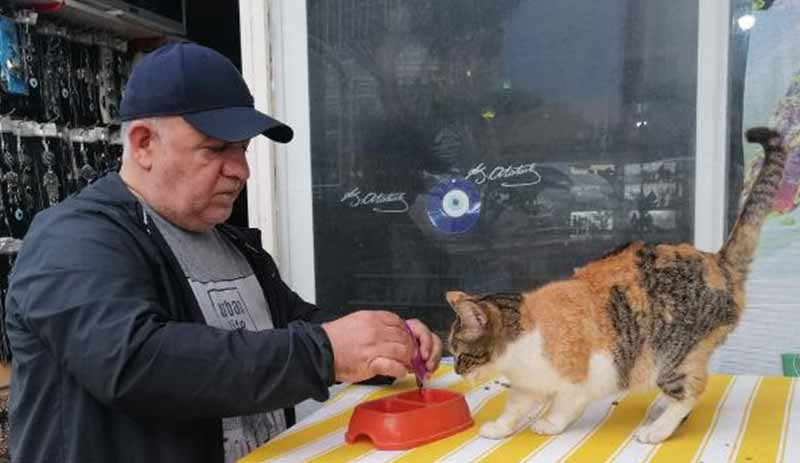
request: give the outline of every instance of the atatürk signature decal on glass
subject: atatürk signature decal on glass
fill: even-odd
[[[497,166],[490,170],[487,167],[485,163],[482,162],[471,168],[465,178],[467,180],[471,180],[480,185],[488,181],[502,181],[501,186],[508,188],[514,188],[530,186],[539,184],[543,179],[536,169],[536,163],[521,164],[517,165]]]
[[[345,203],[348,207],[355,208],[372,206],[372,211],[379,213],[406,213],[409,209],[409,205],[405,198],[406,192],[362,192],[357,186],[350,191],[345,193],[339,202]]]

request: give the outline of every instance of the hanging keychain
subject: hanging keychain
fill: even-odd
[[[97,176],[97,172],[94,167],[90,166],[88,159],[88,154],[85,145],[85,136],[82,136],[80,140],[80,149],[81,155],[83,159],[83,164],[80,169],[80,175],[86,182],[88,184],[95,180]]]
[[[34,208],[33,185],[33,160],[25,151],[21,134],[22,127],[20,127],[16,134],[17,144],[17,156],[20,168],[20,185],[24,194],[22,196],[23,199],[22,206],[29,216],[31,216]]]
[[[72,65],[69,54],[69,43],[63,30],[57,29],[58,34],[55,38],[55,42],[57,46],[56,66],[57,80],[58,85],[57,92],[58,103],[60,107],[60,113],[66,123],[74,125],[79,125],[76,119],[76,109],[72,100],[72,96],[71,87],[73,86],[72,77]]]
[[[6,185],[8,199],[10,208],[16,207],[14,211],[14,216],[17,221],[21,221],[24,217],[24,213],[20,207],[19,176],[15,170],[16,162],[15,157],[8,148],[5,142],[5,137],[0,126],[0,148],[3,154],[3,160],[9,169],[3,176],[3,180]]]
[[[5,230],[2,236],[11,236],[11,229],[8,217],[6,208],[5,201],[1,192],[0,193],[0,214],[3,218],[3,223],[5,226]],[[2,135],[0,132],[0,136]]]
[[[18,106],[26,116],[36,120],[44,118],[38,77],[40,72],[39,65],[40,61],[37,52],[37,45],[34,40],[34,34],[33,30],[38,18],[37,14],[30,10],[17,10],[15,14],[15,20],[18,24],[18,30],[19,40],[21,44],[21,51],[23,74],[28,88],[27,97],[21,100]]]
[[[98,76],[98,102],[100,118],[103,124],[109,124],[113,121],[114,115],[112,108],[113,103],[116,98],[113,87],[113,71],[114,57],[108,41],[108,37],[104,37],[100,45],[99,50],[100,70]]]
[[[105,128],[98,127],[94,131],[96,134],[96,138],[98,142],[99,155],[96,155],[96,163],[99,170],[103,173],[105,173],[112,168],[112,160],[109,151],[109,131]]]
[[[59,199],[60,181],[59,183],[58,175],[54,172],[53,167],[56,163],[56,155],[49,149],[49,144],[45,136],[43,134],[42,139],[43,150],[42,159],[47,169],[43,176],[43,184],[47,197],[48,205],[52,206],[58,203]]]
[[[76,120],[79,124],[84,126],[93,123],[90,115],[93,105],[91,93],[91,83],[92,73],[88,46],[86,42],[89,42],[84,35],[80,34],[73,37],[71,44],[71,54],[72,62],[75,67],[72,73],[74,80],[75,101],[71,102],[76,111]]]
[[[79,138],[76,132],[65,128],[65,129],[61,131],[62,137],[62,146],[65,149],[62,152],[64,168],[66,171],[66,177],[68,185],[67,190],[67,194],[71,194],[81,189],[80,180],[80,171],[77,163],[75,146],[73,142],[78,140]]]
[[[2,189],[0,187],[0,215],[2,215],[4,224],[6,228],[6,232],[4,235],[11,236],[11,229],[9,220],[8,215],[8,211],[6,207],[6,203],[2,193]],[[5,144],[5,140],[2,127],[3,120],[4,119],[0,118],[0,153],[5,153],[6,149]],[[5,175],[0,169],[0,181],[5,181]]]
[[[24,43],[24,57],[26,65],[28,78],[28,85],[33,89],[37,89],[39,85],[39,81],[36,77],[36,73],[35,64],[37,60],[36,53],[36,48],[33,39],[33,34],[31,31],[31,25],[29,22],[25,22],[23,27]]]
[[[50,28],[46,28],[49,34],[45,36],[47,45],[44,52],[45,56],[42,65],[42,69],[43,77],[42,81],[37,83],[41,87],[42,95],[42,102],[45,115],[48,121],[57,121],[62,119],[62,110],[60,102],[60,97],[62,85],[60,70],[59,57],[57,54],[60,37],[51,33]]]
[[[83,49],[84,67],[85,71],[84,82],[86,91],[87,109],[88,111],[86,115],[88,121],[92,124],[98,124],[98,112],[97,101],[99,93],[97,89],[99,78],[96,66],[96,60],[92,59],[93,48],[87,45]]]
[[[19,207],[20,200],[19,193],[19,175],[16,171],[16,159],[6,145],[5,133],[2,128],[2,123],[0,120],[0,149],[3,153],[3,161],[9,169],[3,176],[3,181],[6,185],[6,191],[8,194],[8,206],[14,208],[14,217],[18,222],[24,218],[23,212]]]

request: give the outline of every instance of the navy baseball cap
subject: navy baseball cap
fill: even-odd
[[[209,137],[230,142],[243,141],[262,134],[277,142],[288,143],[293,137],[293,131],[289,126],[255,109],[253,98],[242,76],[230,60],[214,50],[194,43],[181,42],[165,45],[149,53],[136,63],[126,84],[120,110],[120,121],[165,116],[181,116],[196,129]]]

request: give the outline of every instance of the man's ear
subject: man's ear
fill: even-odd
[[[130,154],[133,161],[145,170],[150,170],[153,164],[154,150],[154,146],[158,141],[158,135],[154,127],[149,123],[145,121],[133,121],[128,132],[128,138]]]

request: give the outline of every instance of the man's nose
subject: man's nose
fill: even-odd
[[[244,182],[249,178],[250,172],[245,151],[237,149],[234,153],[229,154],[223,168],[223,175],[236,178],[243,182]]]

